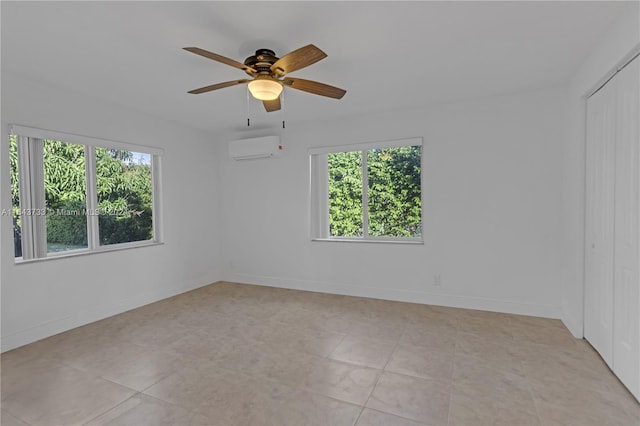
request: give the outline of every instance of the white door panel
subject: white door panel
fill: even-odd
[[[587,104],[587,160],[586,241],[585,314],[584,333],[586,338],[601,355],[608,365],[613,365],[613,326],[614,230],[615,172],[616,88],[614,79],[589,98]]]
[[[615,235],[614,286],[613,369],[621,380],[637,398],[640,398],[640,257],[639,247],[640,231],[639,227],[640,187],[640,59],[636,59],[616,75],[616,150],[615,173]]]

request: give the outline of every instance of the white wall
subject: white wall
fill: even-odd
[[[214,142],[201,133],[120,106],[100,103],[66,90],[61,90],[16,76],[2,73],[2,130],[9,124],[18,124],[136,144],[162,147],[165,152],[163,160],[163,190],[164,245],[22,264],[14,264],[11,231],[11,217],[1,217],[1,253],[2,325],[1,346],[4,351],[77,326],[219,280],[221,276],[217,173]],[[2,131],[1,203],[3,208],[10,208],[7,134]]]
[[[565,138],[563,152],[563,231],[562,257],[563,261],[562,278],[562,320],[576,337],[583,337],[584,254],[585,153],[586,97],[598,87],[621,65],[640,49],[640,2],[626,2],[626,11],[604,36],[569,82],[567,110],[567,119],[565,125]]]
[[[566,94],[564,89],[558,88],[508,96],[482,99],[425,109],[414,109],[357,117],[324,123],[288,124],[283,134],[284,158],[238,162],[221,156],[223,205],[225,280],[327,292],[554,317],[560,317],[560,286],[562,141]],[[366,243],[311,242],[309,236],[309,172],[308,147],[354,143],[422,136],[425,140],[424,245],[401,245]],[[261,136],[269,131],[237,133],[236,138]],[[442,274],[442,287],[433,286],[433,274]]]

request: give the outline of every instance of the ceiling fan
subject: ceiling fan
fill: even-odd
[[[277,111],[281,109],[280,96],[284,86],[314,94],[337,99],[341,99],[346,92],[345,90],[319,82],[297,78],[286,77],[287,74],[308,66],[319,61],[328,55],[314,45],[310,44],[291,52],[281,58],[275,57],[275,52],[269,49],[258,49],[254,55],[245,59],[244,63],[195,47],[187,47],[183,49],[195,54],[238,68],[245,72],[254,79],[239,79],[216,84],[192,90],[187,93],[198,94],[246,83],[251,94],[257,99],[262,101],[267,112]]]

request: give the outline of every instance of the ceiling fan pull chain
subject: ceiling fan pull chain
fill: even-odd
[[[247,104],[247,127],[250,127],[250,99],[248,87],[246,92],[247,96],[246,98]]]

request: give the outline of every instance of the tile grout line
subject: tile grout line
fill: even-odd
[[[370,399],[379,383],[382,376],[385,372],[385,369],[393,356],[400,342],[400,340],[404,334],[406,329],[406,322],[400,337],[396,342],[387,360],[384,365],[380,370],[378,377],[367,398],[363,405],[360,413],[356,422],[359,420]]]
[[[104,411],[100,413],[86,422],[83,423],[83,425],[86,425],[113,410],[121,406],[136,396],[141,394],[141,392],[136,391],[134,394]]]
[[[450,381],[449,402],[447,413],[447,425],[451,424],[451,412],[453,399],[454,383],[455,363],[456,353],[458,349],[458,345],[459,323],[459,319],[460,318],[456,317],[456,328],[455,335],[453,356],[452,363],[451,377]]]
[[[528,388],[528,392],[533,402],[537,418],[540,425],[542,425],[542,418],[540,414],[540,410],[538,406],[537,398],[534,396],[531,382],[530,381],[527,374],[523,371],[525,374],[527,382]]]
[[[417,424],[420,425],[430,426],[429,424],[410,418],[400,415],[386,412],[379,409],[370,408],[368,407],[364,407],[370,410],[379,413],[409,421]]]
[[[346,333],[338,333],[343,335],[337,345],[336,345],[330,350],[326,356],[324,356],[325,359],[329,359],[333,360],[333,358],[329,358],[342,343],[346,338],[349,335]]]
[[[2,408],[1,410],[7,413],[13,417],[24,423],[28,426],[31,426],[31,424],[22,419],[20,416],[18,416],[7,410]],[[0,421],[1,419],[1,412],[0,413]]]

